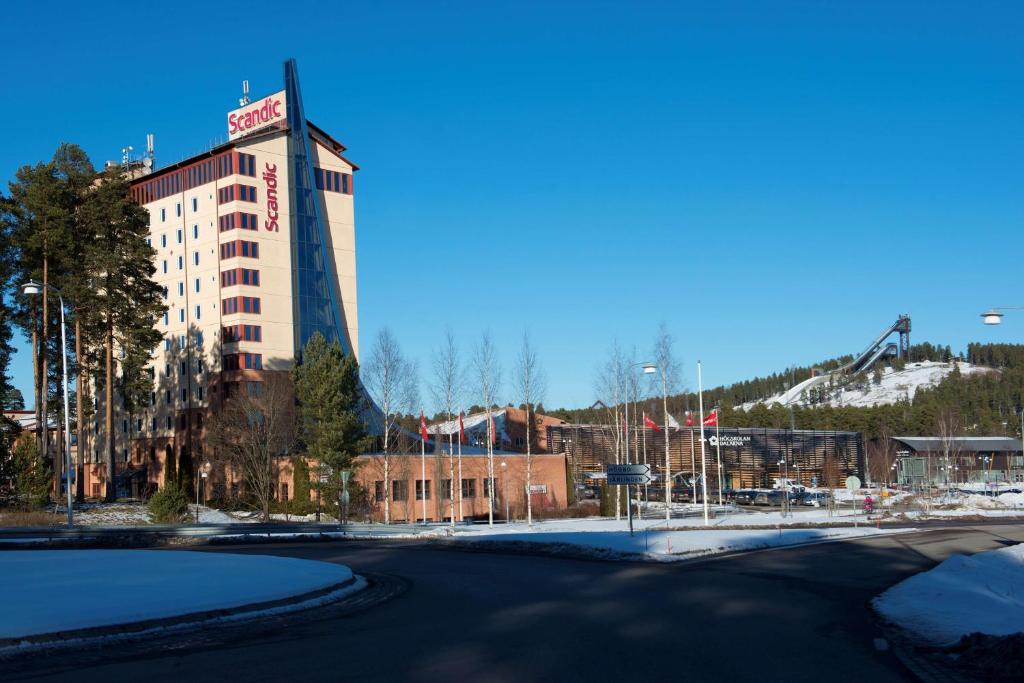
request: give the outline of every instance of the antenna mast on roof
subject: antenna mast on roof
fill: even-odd
[[[251,101],[249,95],[249,84],[248,80],[243,80],[242,84],[242,88],[243,94],[239,101],[239,106],[244,106],[248,105]]]

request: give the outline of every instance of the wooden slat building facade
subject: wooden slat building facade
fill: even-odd
[[[704,456],[707,460],[708,488],[716,488],[718,479],[716,442],[721,448],[722,480],[727,488],[770,487],[776,478],[786,475],[809,486],[815,477],[820,486],[842,486],[846,476],[857,475],[863,479],[865,460],[863,435],[858,432],[753,428],[720,428],[717,434],[714,428],[705,428]],[[567,425],[548,426],[548,445],[554,451],[565,450],[574,474],[603,472],[606,464],[616,462],[616,451],[624,462],[624,436],[609,425]],[[701,472],[700,427],[682,427],[669,431],[670,467],[674,479],[688,479]],[[652,472],[660,481],[664,472],[664,433],[645,428],[630,430],[630,462],[650,463]],[[778,463],[785,459],[785,466]]]

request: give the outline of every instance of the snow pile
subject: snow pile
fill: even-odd
[[[829,395],[826,401],[814,405],[866,407],[893,404],[901,400],[912,400],[919,389],[937,385],[957,367],[962,375],[989,372],[993,369],[964,362],[948,362],[923,361],[908,364],[901,370],[897,371],[891,367],[884,367],[880,383],[876,384],[870,378],[863,389],[851,384],[845,388],[835,387],[829,391],[827,376],[805,380],[789,391],[777,394],[765,400],[745,403],[739,407],[748,411],[757,404],[805,405],[807,400],[807,394],[811,388],[826,389]]]
[[[584,520],[565,520],[537,523],[530,527],[522,523],[457,529],[454,538],[458,541],[542,544],[548,547],[569,547],[575,552],[583,552],[605,557],[639,555],[655,560],[670,561],[711,554],[797,545],[827,540],[882,535],[895,531],[872,527],[842,528],[789,529],[784,527],[734,530],[665,528],[665,521],[642,520],[634,522],[635,532],[630,537],[627,520],[588,519]]]
[[[143,504],[130,504],[122,503],[106,504],[98,503],[96,504],[87,504],[75,508],[74,515],[75,523],[84,526],[139,526],[151,524],[147,507]],[[66,511],[66,506],[62,509]]]
[[[953,555],[935,568],[909,578],[888,590],[873,601],[875,608],[888,620],[935,644],[946,645],[956,642],[961,636],[976,632],[1000,636],[1024,631],[1024,544],[971,555]]]
[[[350,569],[342,565],[283,557],[176,551],[122,550],[39,550],[0,552],[0,603],[3,607],[3,618],[0,622],[0,639],[11,638],[150,620],[283,599],[350,582],[354,578]]]
[[[1015,509],[1024,512],[1024,494],[1016,493],[1003,493],[995,496],[974,494],[964,497],[961,501],[961,506],[968,509],[989,510]]]

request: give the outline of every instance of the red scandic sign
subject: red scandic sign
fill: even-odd
[[[228,128],[228,139],[232,140],[275,123],[286,121],[285,91],[280,91],[260,101],[235,110],[229,113],[227,118]]]
[[[277,192],[278,184],[276,174],[276,165],[266,161],[264,170],[262,177],[266,184],[267,210],[267,218],[264,223],[266,230],[275,232],[279,231],[278,219],[279,215],[278,196]]]

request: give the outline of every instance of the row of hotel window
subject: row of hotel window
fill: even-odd
[[[256,178],[255,156],[241,152],[227,151],[213,158],[197,162],[185,167],[149,180],[141,181],[131,189],[131,195],[137,203],[144,204],[159,200],[164,198],[234,174],[237,165],[237,174]]]
[[[256,353],[238,353],[236,354],[223,354],[223,371],[229,371],[243,369],[247,369],[262,370],[262,354]]]
[[[392,501],[405,501],[409,499],[409,482],[405,480],[392,480],[391,485]],[[415,484],[415,500],[431,500],[431,480],[424,480],[416,479]],[[477,494],[477,479],[461,479],[461,498],[475,498]],[[497,491],[497,479],[482,478],[481,483],[481,489],[483,497],[490,498],[490,491]],[[376,480],[374,484],[374,494],[376,502],[382,502],[385,498],[384,480]],[[452,479],[442,479],[442,499],[450,499],[452,495]]]
[[[177,244],[183,244],[183,231],[180,227],[176,232]],[[160,245],[162,249],[167,247],[167,234],[161,234],[160,239]],[[192,229],[193,239],[198,239],[199,233],[199,226],[195,223]],[[148,246],[152,246],[152,239],[147,237],[146,242]]]
[[[225,186],[218,190],[218,203],[222,204],[237,200],[251,202],[256,202],[256,187],[242,184]]]
[[[250,258],[259,258],[259,243],[253,241],[237,240],[235,241],[220,244],[220,255],[221,259],[226,259],[235,257],[239,255]]]
[[[193,265],[198,266],[200,262],[200,251],[194,251],[192,257]],[[177,258],[177,270],[184,270],[184,256],[180,255]],[[162,273],[167,274],[169,270],[169,264],[167,259],[162,259]]]
[[[316,189],[323,191],[330,191],[348,194],[352,194],[352,176],[349,174],[318,168],[314,168],[314,174]]]
[[[238,212],[220,216],[218,220],[220,233],[232,230],[238,227],[244,230],[258,230],[258,219],[256,214]]]
[[[238,268],[221,272],[221,287],[227,287],[241,284],[243,285],[256,286],[260,286],[260,275],[259,270],[242,268]]]
[[[261,302],[259,297],[248,297],[241,296],[227,298],[222,300],[222,314],[227,315],[240,313],[257,314],[261,314]],[[201,320],[202,310],[201,305],[196,304],[194,308],[194,320]],[[186,312],[184,307],[178,309],[178,322],[183,323],[186,321]],[[166,326],[170,324],[170,311],[165,311],[162,323]]]

